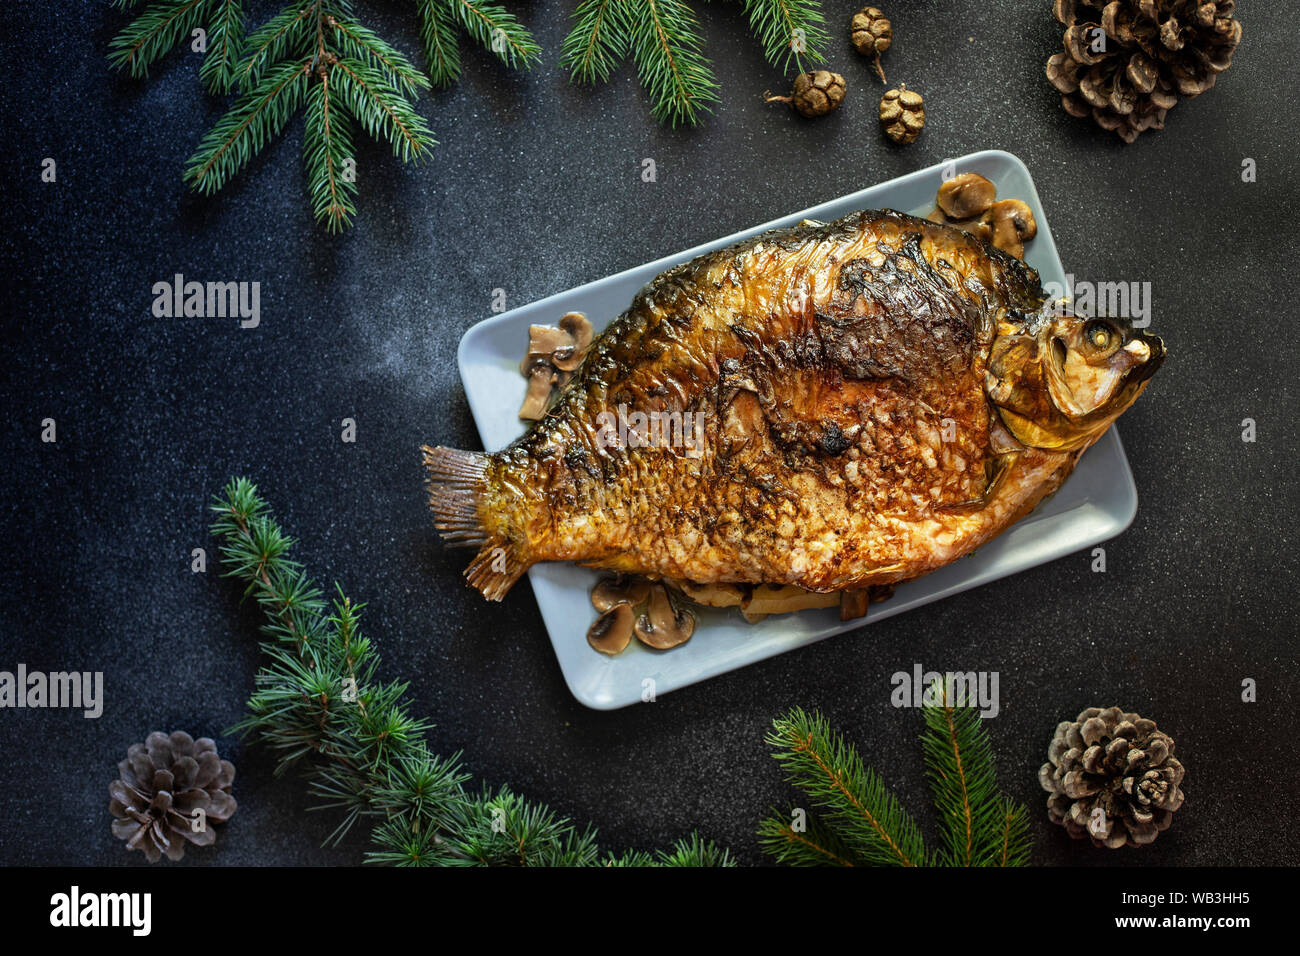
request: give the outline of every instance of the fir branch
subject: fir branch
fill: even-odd
[[[173,49],[196,28],[200,26],[208,9],[209,0],[155,0],[151,5],[114,37],[110,44],[110,61],[114,67],[128,69],[133,77],[147,76],[149,67]]]
[[[303,101],[307,89],[310,60],[282,62],[267,73],[250,91],[239,98],[234,105],[204,137],[188,163],[183,178],[201,193],[210,194],[220,189],[272,138],[278,134]]]
[[[819,49],[831,40],[824,27],[825,21],[819,0],[744,0],[744,7],[749,19],[751,31],[763,44],[766,58],[771,64],[789,72],[792,61],[798,72],[804,72],[803,55],[816,64],[825,61]]]
[[[853,747],[831,729],[820,715],[808,715],[798,708],[776,722],[767,742],[782,749],[774,754],[789,778],[817,806],[829,809],[826,820],[807,818],[807,827],[796,831],[789,815],[783,817],[774,811],[760,823],[758,832],[764,851],[788,865],[840,865],[1022,866],[1027,863],[1031,844],[1027,809],[997,791],[991,747],[976,709],[946,698],[942,686],[928,690],[923,706],[926,729],[922,738],[927,771],[939,816],[943,850],[928,855],[918,829],[871,770],[864,767]]]
[[[782,816],[773,811],[760,825],[758,832],[762,848],[781,863],[794,866],[829,866],[851,867],[861,865],[861,861],[857,854],[837,837],[834,831],[810,816],[802,830],[796,830],[789,814]]]
[[[527,69],[539,62],[541,49],[529,31],[520,23],[516,17],[500,5],[482,0],[444,0],[450,5],[452,13],[466,32],[510,67]]]
[[[1007,806],[997,787],[995,765],[991,744],[978,711],[963,701],[950,699],[948,687],[940,681],[929,690],[926,700],[935,702],[922,707],[926,728],[922,741],[927,773],[939,817],[945,863],[956,866],[996,866],[1003,854]]]
[[[927,862],[927,853],[918,827],[874,771],[865,767],[855,748],[831,728],[822,716],[796,708],[786,717],[774,721],[774,731],[767,736],[767,744],[780,748],[774,755],[789,780],[806,792],[815,805],[824,808],[844,843],[867,862],[876,865],[918,866]]]
[[[349,111],[374,138],[389,140],[395,155],[405,162],[418,161],[427,157],[436,140],[423,119],[395,86],[390,83],[379,70],[359,60],[343,58],[333,65],[331,73],[335,75],[341,96]]]
[[[348,161],[355,162],[349,117],[339,108],[328,73],[320,83],[314,85],[308,95],[305,118],[304,155],[315,217],[319,221],[325,221],[331,231],[338,231],[349,225],[356,211],[353,201],[357,191],[355,176],[346,175],[345,167]]]
[[[577,22],[564,41],[560,65],[570,71],[571,80],[583,83],[607,81],[615,68],[628,53],[627,25],[620,15],[620,8],[624,0],[581,0],[571,17]]]
[[[629,40],[642,84],[650,93],[654,118],[674,126],[682,122],[693,125],[699,122],[702,113],[711,111],[708,104],[719,101],[718,85],[707,60],[702,53],[702,41],[695,16],[683,0],[625,0]]]
[[[418,0],[418,6],[421,16],[421,36],[425,47],[427,71],[435,87],[443,87],[451,84],[459,79],[461,67],[457,36],[451,13],[443,0]]]
[[[234,90],[236,82],[236,67],[239,57],[243,38],[244,14],[240,0],[215,0],[209,19],[208,41],[207,50],[200,69],[200,79],[206,89],[213,93],[228,93]]]
[[[358,60],[383,71],[389,83],[408,96],[414,95],[421,89],[429,89],[430,81],[413,66],[405,56],[376,34],[352,20],[331,17],[329,23],[333,30],[333,41],[340,55]]]
[[[429,753],[426,736],[432,725],[410,716],[405,699],[406,684],[378,682],[379,657],[372,643],[361,632],[361,608],[340,591],[327,614],[318,588],[290,556],[293,540],[282,532],[252,482],[236,478],[213,503],[215,533],[221,540],[223,575],[242,581],[267,614],[262,649],[266,656],[246,717],[232,730],[254,735],[280,753],[277,775],[292,766],[304,771],[316,808],[335,812],[340,819],[326,841],[337,842],[362,820],[375,820],[367,862],[404,866],[465,865],[587,866],[601,863],[596,833],[506,789],[466,791],[470,776],[460,768],[460,754],[444,758]],[[668,852],[623,854],[621,865],[734,866],[731,855],[693,834]]]
[[[256,85],[263,71],[286,56],[305,54],[313,34],[315,25],[312,19],[313,7],[307,0],[300,0],[288,6],[248,37],[242,58],[236,68],[236,82],[244,90]]]

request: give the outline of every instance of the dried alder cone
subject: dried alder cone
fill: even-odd
[[[763,94],[766,102],[789,103],[805,117],[814,118],[832,112],[842,104],[846,93],[846,84],[843,75],[825,70],[817,70],[800,74],[794,81],[792,93],[788,96],[774,96],[769,93]]]
[[[1047,60],[1046,76],[1062,95],[1062,107],[1073,116],[1089,117],[1130,144],[1146,129],[1163,129],[1166,113],[1182,98],[1194,97],[1213,87],[1218,75],[1227,70],[1243,32],[1232,0],[1117,0],[1105,4],[1092,0],[1055,0],[1055,16],[1065,25],[1064,50]]]
[[[879,118],[885,133],[895,142],[901,144],[909,144],[916,141],[924,127],[925,119],[924,101],[920,94],[907,89],[905,84],[900,84],[900,88],[887,91],[882,98],[879,108]]]
[[[1111,848],[1149,844],[1171,824],[1173,814],[1185,800],[1180,786],[1186,772],[1174,755],[1174,740],[1157,729],[1155,722],[1114,707],[1104,709],[1093,707],[1082,712],[1076,720],[1059,723],[1049,749],[1049,760],[1039,771],[1040,784],[1049,793],[1048,808],[1051,821],[1064,826],[1074,839],[1090,837],[1095,845]]]
[[[893,34],[891,22],[879,8],[867,6],[852,15],[850,22],[850,32],[852,43],[859,53],[873,57],[875,69],[882,82],[887,82],[881,63],[880,55],[891,46]]]
[[[238,807],[230,791],[236,770],[230,762],[219,758],[214,741],[207,737],[196,740],[182,730],[170,733],[150,732],[144,744],[132,744],[125,759],[118,764],[119,777],[109,788],[113,835],[125,841],[127,848],[141,850],[150,862],[157,862],[163,854],[173,861],[183,858],[186,841],[200,847],[215,843],[213,824],[224,823]]]

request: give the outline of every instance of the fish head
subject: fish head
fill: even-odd
[[[1061,314],[1048,307],[1028,321],[1001,323],[991,349],[985,390],[1008,430],[1025,446],[1066,452],[1089,446],[1137,399],[1165,358],[1163,340],[1136,330],[1125,320]]]

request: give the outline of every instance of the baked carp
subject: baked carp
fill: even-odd
[[[1062,483],[1080,456],[1141,393],[1165,355],[1161,341],[1112,320],[1071,316],[1045,298],[1036,271],[964,232],[893,211],[867,210],[828,224],[809,222],[774,230],[670,269],[648,284],[596,340],[546,416],[506,449],[490,454],[424,446],[435,526],[448,541],[480,548],[464,576],[489,599],[500,600],[527,567],[541,561],[573,561],[598,568],[687,582],[791,585],[822,592],[858,589],[915,578],[971,552],[1019,519]]]

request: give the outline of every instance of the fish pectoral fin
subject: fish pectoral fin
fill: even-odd
[[[938,505],[934,510],[946,513],[969,513],[983,510],[993,499],[1021,452],[1014,451],[1002,454],[992,460],[992,472],[983,492],[980,496],[960,502]]]

